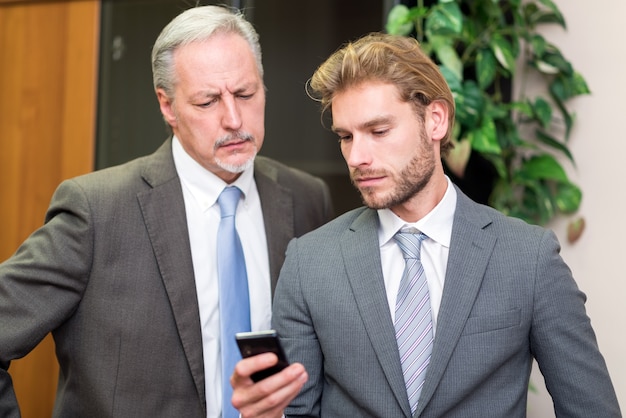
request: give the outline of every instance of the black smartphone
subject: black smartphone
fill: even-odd
[[[251,376],[252,380],[257,382],[282,370],[289,365],[286,357],[281,345],[277,334],[275,330],[267,330],[265,331],[247,332],[237,333],[235,337],[240,351],[243,358],[245,358],[267,352],[271,352],[277,355],[278,359],[278,363],[274,366],[256,373]]]

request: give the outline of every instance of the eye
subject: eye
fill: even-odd
[[[352,139],[352,135],[348,134],[343,134],[345,135],[339,135],[338,137],[338,141],[339,143],[351,140]]]
[[[244,100],[248,100],[252,98],[254,96],[253,92],[252,94],[239,94],[237,97]]]
[[[213,99],[207,101],[196,105],[199,107],[204,108],[205,108],[209,107],[215,103],[217,102],[217,98],[213,98]]]
[[[382,136],[386,135],[389,131],[389,129],[376,129],[378,130],[373,130],[372,133],[375,136]]]

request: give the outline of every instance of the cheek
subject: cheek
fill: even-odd
[[[248,123],[251,129],[257,130],[264,131],[265,110],[264,101],[258,101],[260,102],[251,103],[251,105],[245,108],[245,118],[244,123]]]

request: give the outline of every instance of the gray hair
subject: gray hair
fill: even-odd
[[[263,79],[263,68],[258,34],[250,23],[245,18],[239,10],[218,6],[202,6],[189,9],[177,16],[162,30],[155,43],[152,50],[152,62],[153,82],[155,90],[159,88],[163,89],[168,97],[172,98],[174,85],[176,81],[173,58],[174,53],[178,47],[194,42],[207,40],[217,33],[233,33],[238,34],[248,42],[256,60],[259,76]]]

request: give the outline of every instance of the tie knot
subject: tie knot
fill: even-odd
[[[222,218],[235,215],[238,202],[241,195],[241,191],[238,187],[230,186],[229,187],[225,187],[218,198],[218,203],[220,207],[221,216]]]
[[[421,242],[428,237],[423,233],[412,228],[408,229],[401,230],[394,235],[394,238],[398,244],[402,251],[405,259],[420,259],[420,250]]]

